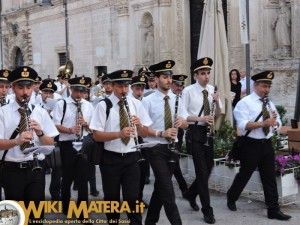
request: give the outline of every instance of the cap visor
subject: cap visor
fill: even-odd
[[[19,81],[13,83],[16,85],[32,85],[34,82],[26,80],[22,80],[24,81]]]

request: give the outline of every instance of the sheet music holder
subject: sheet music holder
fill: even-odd
[[[132,149],[137,148],[141,149],[142,148],[149,148],[153,147],[161,142],[157,141],[152,141],[154,142],[143,143],[136,145],[133,147],[132,148]]]
[[[73,147],[76,151],[80,151],[82,147],[82,142],[78,142],[74,141],[73,143],[72,141]]]
[[[24,149],[23,153],[26,154],[42,153],[45,155],[48,155],[54,150],[55,146],[53,145],[45,145],[43,146],[39,146],[31,147]]]

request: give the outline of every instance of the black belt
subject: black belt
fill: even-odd
[[[25,169],[29,168],[33,168],[33,161],[16,162],[7,161],[5,161],[4,164],[4,168],[7,167],[14,168]],[[41,161],[39,160],[40,165],[43,165],[44,161],[45,160]]]
[[[107,154],[120,157],[121,155],[121,157],[125,157],[130,155],[135,154],[138,152],[136,151],[126,153],[122,153],[114,152],[108,150],[104,150],[104,153]]]
[[[257,139],[249,137],[243,137],[247,142],[256,143],[262,144],[271,142],[272,141],[271,138],[267,139]]]

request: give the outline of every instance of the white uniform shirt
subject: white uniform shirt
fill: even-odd
[[[12,103],[7,105],[0,108],[0,139],[9,139],[14,131],[18,127],[20,120],[21,116],[18,110],[20,107],[16,101]],[[32,107],[29,103],[29,107],[32,112],[29,118],[36,120],[40,125],[42,130],[46,136],[53,137],[57,136],[59,133],[54,124],[49,116],[47,111],[39,107],[34,107],[34,110],[32,111]],[[9,148],[4,161],[21,162],[30,160],[34,160],[32,154],[27,156],[23,154],[21,150],[20,151],[20,146],[16,146],[10,149]],[[40,146],[41,144],[38,138],[34,131],[34,136],[35,146]],[[39,154],[38,157],[39,160],[43,160],[45,158],[44,154]],[[5,151],[0,151],[0,157],[1,159]]]
[[[259,96],[254,92],[253,93],[240,100],[234,109],[233,113],[237,123],[238,128],[240,129],[241,135],[245,135],[247,131],[245,129],[248,122],[254,122],[255,120],[262,110],[262,108],[263,102],[261,101]],[[249,137],[257,139],[261,139],[265,138],[269,139],[272,135],[272,133],[274,129],[270,126],[270,131],[268,135],[266,137],[265,135],[262,128],[255,129],[250,132],[248,136]],[[281,129],[280,128],[282,124],[280,120],[280,117],[277,111],[277,121],[279,125],[278,129]],[[270,104],[272,111],[276,110],[275,106],[271,101]],[[263,121],[263,116],[261,116],[258,121],[259,122]],[[270,111],[269,107],[267,105],[267,109]]]
[[[62,90],[64,88],[65,88],[66,85],[64,83],[56,82],[55,83],[56,87],[57,85],[57,91],[55,92],[58,92]],[[67,94],[67,87],[61,94],[62,98],[66,99],[68,97]],[[71,96],[71,91],[69,88],[69,93]]]
[[[152,128],[159,131],[164,131],[165,129],[165,121],[164,117],[165,117],[164,109],[165,101],[164,99],[165,95],[159,91],[157,89],[157,91],[148,96],[143,98],[142,103],[150,117],[153,121],[153,123],[150,128]],[[172,124],[174,123],[175,103],[176,99],[176,95],[173,94],[171,90],[170,92],[169,90],[168,95],[170,97],[169,102],[170,107],[172,116]],[[186,119],[188,115],[186,111],[183,107],[181,103],[181,99],[179,97],[178,108],[178,117],[183,118],[181,119]],[[168,142],[165,138],[155,137],[147,137],[142,139],[146,142],[160,141],[163,144],[167,144]]]
[[[241,91],[245,91],[247,86],[246,83],[246,77],[242,78],[241,78],[239,82],[241,83]],[[254,89],[254,82],[250,77],[250,93],[252,93]]]
[[[112,132],[116,132],[120,131],[119,107],[118,103],[120,100],[113,94],[108,97],[112,102],[113,106],[110,110],[109,116],[110,117],[106,118],[106,104],[103,100],[98,104],[93,115],[91,122],[90,129],[98,131]],[[129,107],[131,116],[136,115],[144,126],[150,126],[152,123],[152,121],[143,107],[140,101],[131,97],[127,97]],[[105,149],[113,152],[124,153],[136,151],[134,147],[135,145],[134,138],[131,138],[128,145],[124,145],[120,138],[111,141],[105,142]]]
[[[15,94],[8,94],[5,99],[6,99],[6,104],[9,104],[15,101]]]
[[[187,111],[188,115],[198,117],[201,109],[203,105],[203,93],[201,92],[205,89],[197,82],[183,89],[181,98],[182,102],[182,103]],[[212,95],[214,92],[214,87],[210,85],[206,85],[208,86],[205,88],[208,92],[208,99],[210,107],[212,106],[213,99]],[[204,122],[198,122],[198,126],[199,125],[205,126],[207,124]],[[204,117],[204,108],[201,113],[200,117]],[[219,105],[221,109],[222,107],[222,103],[219,99]],[[189,122],[190,124],[194,124],[196,122]]]
[[[67,105],[66,106],[66,110],[64,118],[63,123],[61,124],[61,120],[63,116],[63,109],[64,101],[61,100],[57,102],[54,108],[53,113],[53,120],[55,125],[61,125],[65,127],[70,128],[76,125],[77,117],[77,108],[75,104],[76,102],[70,97],[66,98],[65,100]],[[81,108],[84,120],[89,124],[93,113],[93,107],[91,103],[83,99],[81,99],[81,104],[82,102]],[[76,134],[59,133],[59,141],[67,141],[76,140]],[[83,135],[81,136],[85,136],[88,134],[85,128],[83,128]]]
[[[36,100],[39,95],[40,97],[41,92],[39,90],[37,93],[34,91],[33,90],[30,98],[29,103],[30,104],[35,105],[36,104]]]

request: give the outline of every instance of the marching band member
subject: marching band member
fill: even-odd
[[[25,154],[21,151],[30,146],[29,142],[33,140],[36,146],[45,145],[53,145],[55,136],[59,134],[46,110],[39,107],[34,107],[28,103],[28,109],[31,113],[29,119],[24,106],[24,99],[28,102],[33,90],[33,84],[38,75],[34,69],[26,66],[21,66],[14,70],[7,78],[11,82],[13,90],[16,96],[15,102],[0,108],[0,150],[0,154],[3,173],[2,182],[6,200],[24,201],[27,207],[29,201],[34,201],[37,208],[39,202],[45,200],[45,174],[44,170],[34,171],[33,154]],[[40,166],[44,167],[44,154],[41,153],[37,155]],[[28,124],[31,130],[26,130],[25,124]],[[34,220],[32,213],[29,218]],[[43,218],[42,214],[39,219]]]
[[[170,90],[172,79],[172,68],[176,63],[170,59],[150,66],[149,69],[155,73],[155,82],[157,85],[158,90],[143,99],[142,102],[149,116],[153,119],[153,124],[149,127],[156,131],[154,137],[148,137],[144,138],[144,142],[158,141],[161,143],[148,149],[149,161],[155,176],[154,190],[152,194],[145,223],[145,225],[153,225],[158,223],[161,208],[164,207],[167,217],[172,225],[181,225],[182,223],[178,209],[175,200],[175,194],[172,179],[175,166],[178,159],[177,155],[169,149],[172,139],[174,142],[177,138],[177,127],[186,128],[188,123],[185,120],[187,114],[183,107],[179,104],[178,116],[175,118],[176,97]]]
[[[106,98],[111,95],[113,91],[112,87],[112,83],[110,79],[107,74],[104,74],[102,77],[103,93],[100,95],[95,97],[93,101],[93,105],[95,109],[100,100],[104,99],[105,98]]]
[[[90,127],[93,131],[95,141],[101,141],[105,142],[101,165],[100,168],[102,179],[104,198],[105,201],[120,201],[120,191],[122,188],[123,201],[127,201],[131,210],[135,211],[136,201],[140,199],[138,195],[140,187],[140,167],[138,162],[140,155],[138,151],[134,148],[136,139],[136,132],[142,136],[146,135],[147,129],[145,126],[151,125],[152,122],[148,115],[145,111],[140,101],[130,97],[125,97],[128,93],[133,71],[127,70],[119,70],[108,74],[112,84],[113,93],[108,98],[112,104],[108,118],[106,118],[106,104],[103,100],[98,104],[93,115]],[[142,224],[142,219],[141,212],[127,213],[130,224]],[[108,221],[113,220],[113,224],[118,224],[119,213],[106,213]],[[127,105],[130,112],[127,111]]]
[[[212,146],[206,146],[205,144],[208,138],[207,135],[207,123],[211,126],[215,117],[219,116],[221,107],[218,94],[214,93],[214,87],[208,84],[210,79],[210,73],[213,60],[207,57],[205,57],[198,60],[192,64],[191,69],[196,83],[189,86],[184,89],[182,95],[182,101],[189,115],[187,120],[190,124],[188,129],[193,129],[192,136],[188,141],[187,134],[186,135],[187,143],[190,143],[189,150],[192,154],[195,168],[196,178],[185,194],[184,192],[184,198],[188,199],[190,205],[195,211],[199,211],[199,207],[196,203],[196,198],[199,194],[202,206],[201,210],[204,215],[204,222],[211,224],[215,223],[215,217],[214,219],[213,209],[210,204],[210,198],[208,186],[208,181],[213,165],[213,150]],[[211,116],[211,106],[214,100],[216,103],[215,112]]]
[[[0,107],[10,103],[13,99],[10,99],[8,95],[9,90],[10,86],[10,83],[7,78],[11,72],[12,71],[6,70],[0,70]]]
[[[61,152],[62,168],[62,194],[63,211],[66,215],[68,211],[69,203],[71,195],[71,185],[74,179],[78,187],[78,195],[77,202],[79,205],[81,201],[88,201],[88,170],[90,165],[88,161],[82,158],[82,155],[73,146],[73,141],[81,141],[84,136],[88,135],[87,131],[93,111],[93,106],[87,101],[82,98],[84,92],[86,92],[88,80],[84,76],[72,78],[68,81],[71,89],[71,96],[65,99],[66,103],[63,101],[59,101],[55,106],[53,113],[53,120],[59,132],[59,140]],[[63,117],[63,112],[64,104],[66,104],[66,108],[64,118]],[[77,110],[81,110],[82,116],[78,115]],[[82,214],[79,219],[83,219]],[[81,105],[81,109],[77,108]]]
[[[268,107],[268,103],[266,97],[270,91],[274,74],[272,71],[265,71],[252,76],[251,78],[254,82],[254,92],[240,100],[237,104],[233,112],[239,129],[242,135],[250,131],[246,137],[241,136],[241,142],[242,150],[240,153],[240,169],[227,193],[227,206],[232,212],[237,210],[235,203],[248,182],[254,170],[258,167],[264,192],[265,200],[268,209],[267,214],[269,219],[288,220],[292,217],[280,211],[278,200],[278,193],[274,170],[275,166],[275,155],[272,143],[273,127],[277,126],[281,127],[281,121],[278,112],[276,111],[271,112],[271,117]],[[274,103],[269,102],[270,106],[275,109]],[[256,117],[260,116],[256,123]]]

